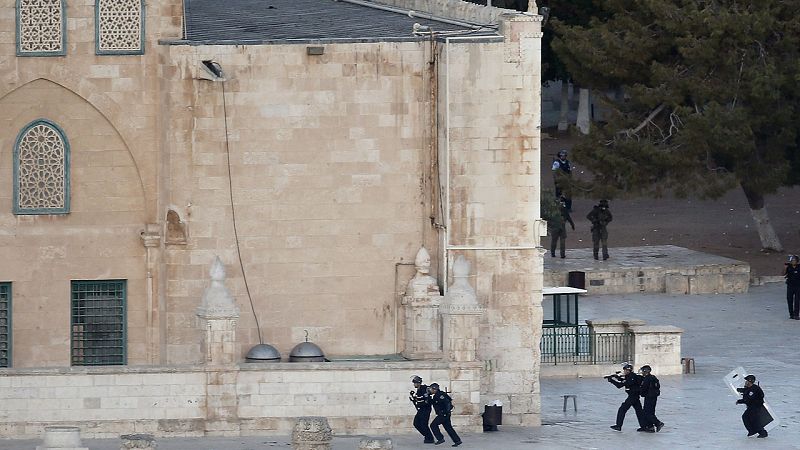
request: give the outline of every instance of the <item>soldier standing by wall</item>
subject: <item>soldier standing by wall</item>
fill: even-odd
[[[567,150],[562,150],[558,152],[558,158],[553,162],[552,169],[554,179],[555,193],[556,198],[564,197],[568,212],[572,212],[572,167],[571,163],[567,158]]]
[[[436,446],[444,442],[444,437],[439,428],[441,424],[445,430],[453,441],[452,447],[460,446],[462,441],[452,426],[451,421],[451,412],[453,408],[451,397],[445,392],[440,391],[437,382],[430,385],[431,394],[430,392],[432,406],[436,413],[436,417],[431,424],[431,429],[436,439]]]
[[[574,231],[575,227],[563,196],[557,202],[557,212],[551,215],[551,217],[547,218],[548,232],[551,236],[551,245],[550,249],[551,257],[555,257],[556,248],[560,243],[560,257],[565,259],[566,234],[566,225],[568,222]]]
[[[420,432],[424,438],[424,443],[434,443],[434,438],[429,426],[429,420],[431,412],[431,407],[430,396],[428,392],[428,386],[422,384],[422,378],[418,376],[413,376],[412,381],[415,390],[410,391],[410,396],[409,398],[416,408],[416,412],[413,423],[414,427]]]
[[[655,412],[658,397],[660,396],[660,383],[657,377],[651,374],[651,367],[645,364],[640,370],[643,375],[640,395],[644,398],[643,413],[643,422],[642,431],[651,432],[655,432],[660,431],[664,424],[656,417]]]
[[[786,278],[787,290],[787,301],[790,317],[791,319],[800,320],[800,264],[799,266],[800,258],[796,255],[791,255],[788,262],[785,267],[784,276]]]
[[[621,376],[617,374],[605,377],[608,381],[618,388],[624,388],[627,395],[626,399],[619,408],[617,413],[615,425],[609,427],[617,431],[621,431],[625,416],[630,407],[633,407],[641,430],[646,427],[644,422],[642,405],[640,399],[640,388],[643,378],[639,375],[633,372],[633,366],[626,363],[623,367],[623,373]]]
[[[608,236],[607,225],[614,219],[609,209],[608,201],[604,199],[594,206],[592,210],[586,217],[592,224],[593,255],[595,260],[599,260],[598,256],[600,244],[602,243],[602,250],[603,260],[607,260],[609,257],[607,243]]]
[[[764,428],[772,419],[764,407],[764,393],[760,386],[754,384],[756,379],[754,375],[746,375],[744,388],[740,388],[743,398],[736,401],[736,404],[746,404],[746,409],[742,416],[743,423],[748,432],[748,437],[758,433],[758,438],[766,438],[769,434]],[[765,420],[768,416],[769,420]]]

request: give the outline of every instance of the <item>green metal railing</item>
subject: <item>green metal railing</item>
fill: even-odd
[[[541,354],[541,363],[546,364],[609,364],[620,363],[631,360],[633,345],[633,333],[596,333],[587,325],[573,326],[543,327],[540,346]]]

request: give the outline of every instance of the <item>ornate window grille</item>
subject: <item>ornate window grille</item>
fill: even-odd
[[[16,0],[16,26],[17,56],[60,56],[66,54],[66,17],[64,0]]]
[[[0,283],[0,367],[6,368],[10,367],[12,359],[11,356],[11,349],[12,351],[11,340],[11,283],[5,282]]]
[[[97,281],[71,281],[71,365],[76,366],[111,365],[126,365],[126,280],[99,280]]]
[[[28,214],[69,214],[70,202],[69,175],[70,151],[69,144],[62,129],[54,123],[45,119],[38,119],[26,126],[18,135],[14,149],[13,181],[14,185],[14,213],[19,215]]]
[[[144,54],[144,26],[145,20],[143,0],[96,0],[96,51],[97,55],[116,54]]]

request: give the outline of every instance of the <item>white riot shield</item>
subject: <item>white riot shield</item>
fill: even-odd
[[[744,387],[745,381],[744,377],[748,374],[743,367],[739,366],[734,369],[723,378],[725,382],[729,387],[735,396],[741,398],[742,394],[737,389]],[[767,423],[764,427],[765,430],[770,431],[779,425],[780,421],[766,401],[764,403],[764,407],[769,415],[769,417],[763,417],[762,422]]]

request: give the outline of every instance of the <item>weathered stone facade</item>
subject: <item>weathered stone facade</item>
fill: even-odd
[[[422,245],[430,250],[434,274],[444,291],[452,281],[448,268],[461,255],[472,263],[468,282],[474,289],[481,316],[450,316],[451,323],[470,322],[468,334],[455,334],[467,351],[436,375],[450,381],[463,422],[475,425],[480,402],[500,398],[507,404],[505,424],[539,424],[538,380],[542,258],[535,219],[539,217],[540,16],[491,12],[500,22],[499,35],[384,42],[323,43],[323,55],[309,54],[305,45],[278,43],[259,45],[193,45],[181,40],[182,1],[148,0],[143,54],[96,55],[95,0],[69,1],[64,56],[16,56],[14,2],[1,3],[0,73],[0,180],[12,180],[15,137],[28,124],[43,117],[63,128],[71,149],[70,212],[62,215],[14,215],[11,183],[0,183],[0,280],[13,283],[13,369],[0,369],[0,376],[35,367],[70,366],[70,281],[126,279],[126,364],[159,366],[147,380],[157,385],[169,366],[207,363],[204,343],[219,340],[221,348],[237,348],[231,365],[262,339],[286,353],[307,334],[330,355],[367,355],[404,353],[402,292],[414,273],[407,267]],[[229,272],[227,284],[240,312],[213,330],[195,314],[209,282],[208,266],[217,254]],[[247,376],[274,379],[255,370],[231,372],[225,370],[213,376],[202,371],[189,375],[192,386],[246,386]],[[227,431],[223,420],[190,412],[187,404],[162,413],[206,421],[206,432],[246,432],[246,426]],[[488,9],[451,0],[454,19],[469,20]],[[227,413],[248,407],[222,396],[206,400]],[[216,81],[205,72],[203,61],[213,61],[224,71]],[[59,421],[62,416],[29,417],[29,421]],[[351,431],[369,427],[340,420]],[[436,13],[446,12],[448,1],[438,0]],[[384,376],[408,381],[405,373]],[[252,428],[267,431],[276,422]],[[148,425],[139,431],[163,431]]]

